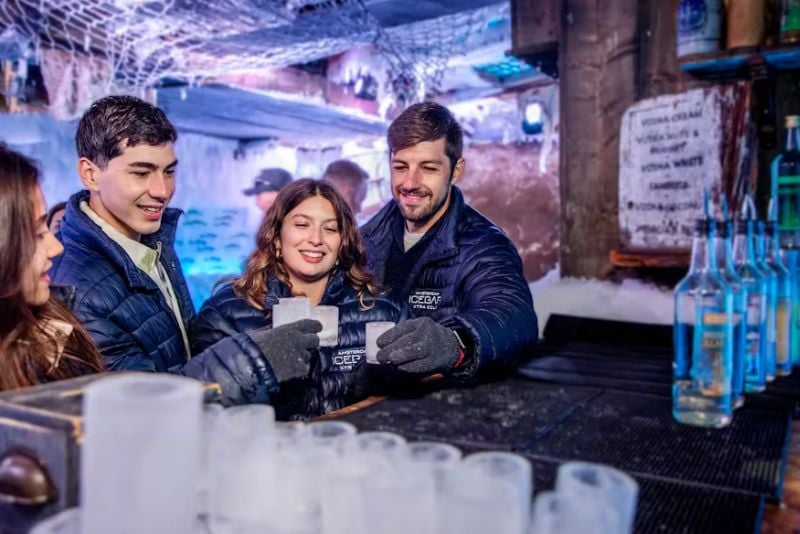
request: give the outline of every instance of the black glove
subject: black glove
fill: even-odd
[[[322,330],[322,326],[319,321],[308,319],[304,319],[280,326],[276,328],[264,328],[248,332],[248,334],[258,346],[270,364],[278,382],[284,382],[296,378],[302,378],[308,375],[310,370],[310,360],[319,346],[319,337],[315,334]]]
[[[392,364],[404,372],[419,374],[427,374],[446,371],[452,369],[460,357],[461,348],[454,331],[438,324],[428,317],[422,317],[400,323],[380,336],[377,340],[377,344],[380,349],[377,354],[377,360],[381,363]]]

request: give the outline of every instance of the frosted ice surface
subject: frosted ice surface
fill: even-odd
[[[530,284],[541,335],[550,314],[562,314],[580,317],[636,322],[652,324],[672,324],[674,308],[673,291],[636,280],[626,280],[620,284],[592,279],[560,278],[558,265],[543,278]]]

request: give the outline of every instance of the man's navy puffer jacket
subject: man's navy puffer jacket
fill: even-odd
[[[269,391],[276,391],[277,384],[272,370],[255,343],[245,334],[222,340],[189,361],[177,321],[161,292],[152,279],[135,265],[124,249],[104,233],[80,208],[80,203],[89,201],[89,191],[82,191],[72,196],[68,202],[59,237],[64,246],[64,254],[55,258],[50,274],[53,284],[73,286],[75,294],[73,309],[98,346],[107,368],[112,371],[125,370],[171,372],[207,381],[218,382],[222,387],[224,405],[267,401]],[[184,323],[187,327],[194,313],[188,289],[172,244],[181,210],[167,209],[164,213],[160,230],[152,235],[142,236],[141,242],[153,248],[160,240],[162,249],[161,261],[166,268],[178,301]]]
[[[290,381],[281,385],[281,391],[271,399],[279,419],[302,419],[333,411],[363,399],[369,394],[365,348],[365,324],[376,320],[398,322],[409,317],[408,310],[400,304],[380,296],[366,299],[367,309],[362,308],[355,290],[347,284],[341,271],[337,269],[332,273],[321,300],[320,305],[336,305],[339,309],[339,339],[337,347],[320,347],[320,358],[314,362],[309,378]],[[271,275],[263,310],[256,309],[245,300],[236,295],[230,282],[221,286],[203,306],[193,321],[191,330],[192,352],[197,353],[226,337],[271,325],[271,317],[266,312],[281,298],[292,296],[288,287]]]
[[[470,379],[480,372],[512,369],[522,358],[530,355],[538,339],[538,327],[530,290],[522,274],[522,262],[513,244],[500,229],[478,212],[466,204],[459,189],[453,185],[451,189],[451,203],[424,253],[411,269],[402,287],[392,287],[392,294],[407,302],[415,316],[429,316],[438,323],[467,335],[474,344],[472,358],[451,375],[456,378]],[[384,283],[387,261],[393,246],[403,247],[404,218],[393,199],[360,230],[366,246],[370,269],[380,283]]]

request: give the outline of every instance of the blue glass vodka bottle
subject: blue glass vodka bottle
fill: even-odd
[[[767,308],[766,331],[766,355],[765,359],[766,367],[765,373],[768,383],[773,381],[776,375],[777,325],[777,306],[778,276],[766,262],[765,225],[763,221],[755,221],[754,243],[756,254],[756,264],[761,269],[767,284]]]
[[[788,247],[784,247],[781,243],[781,258],[782,262],[789,272],[792,295],[792,319],[790,357],[793,366],[797,367],[800,366],[800,248]],[[782,233],[779,229],[779,234]]]
[[[677,421],[687,424],[708,427],[723,427],[732,421],[733,408],[731,390],[733,367],[733,292],[718,274],[715,248],[708,238],[716,234],[715,226],[710,219],[701,219],[696,223],[689,274],[676,286],[675,295],[673,409],[673,415]]]
[[[785,376],[791,374],[792,365],[791,354],[793,327],[793,304],[794,290],[792,284],[791,274],[781,260],[776,222],[768,221],[765,226],[765,259],[768,266],[775,272],[777,279],[776,334],[776,352],[775,356],[776,372],[777,376]]]
[[[759,392],[764,390],[766,386],[766,374],[765,349],[766,343],[761,343],[766,336],[767,298],[767,287],[763,274],[756,264],[753,236],[754,221],[742,219],[735,221],[735,234],[733,248],[733,255],[736,271],[745,284],[747,291],[748,304],[746,322],[745,392]]]
[[[782,259],[789,270],[792,278],[793,302],[792,311],[793,319],[791,357],[795,366],[800,366],[800,115],[785,116],[785,139],[782,152],[772,161],[772,198],[778,198],[778,211],[777,215],[780,245],[782,250]]]
[[[733,222],[729,220],[717,223],[717,235],[714,239],[717,256],[719,274],[732,290],[733,294],[733,313],[732,317],[733,335],[732,401],[735,409],[744,404],[744,373],[746,357],[746,341],[747,289],[741,277],[737,274],[733,261],[733,249],[732,244]]]
[[[789,247],[785,248],[781,244],[781,258],[783,263],[786,267],[790,274],[792,295],[792,326],[790,356],[793,367],[800,367],[800,248],[793,248]]]

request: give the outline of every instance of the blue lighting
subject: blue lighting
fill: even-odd
[[[532,124],[541,123],[542,119],[543,112],[542,107],[540,103],[536,102],[527,105],[525,109],[525,121]]]
[[[484,77],[502,83],[531,76],[537,73],[536,69],[512,56],[510,56],[499,62],[483,64],[474,66],[474,70]]]
[[[246,228],[247,209],[239,207],[205,205],[189,208],[180,224],[175,245],[195,308],[199,308],[212,293],[215,286],[218,282],[241,274],[246,258],[254,248],[254,234]]]
[[[544,112],[542,104],[539,102],[529,102],[524,109],[524,119],[522,125],[523,130],[526,134],[531,135],[540,134],[543,130],[543,124]]]

